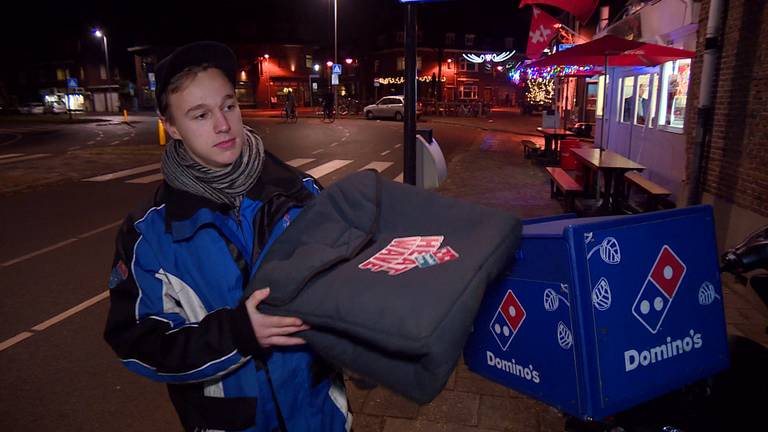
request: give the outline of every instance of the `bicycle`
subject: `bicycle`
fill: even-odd
[[[336,113],[334,109],[327,110],[323,109],[321,112],[322,116],[322,118],[321,118],[323,122],[333,123],[335,121],[336,117]]]
[[[281,114],[281,118],[282,118],[288,123],[296,123],[298,119],[297,112],[294,106],[293,110],[289,110],[287,106],[282,110]]]

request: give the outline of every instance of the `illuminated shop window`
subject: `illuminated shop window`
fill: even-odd
[[[631,118],[635,77],[626,77],[620,80],[620,84],[621,98],[619,99],[620,103],[620,118],[622,123],[629,123]]]
[[[662,85],[660,99],[660,104],[659,125],[674,128],[683,128],[684,122],[691,63],[690,59],[685,59],[666,63],[663,67],[662,72]]]
[[[648,74],[637,76],[637,92],[635,100],[635,116],[634,123],[637,125],[644,126],[650,117],[650,104],[649,95],[651,91],[649,87],[650,81],[650,75]]]
[[[606,79],[610,85],[610,79],[605,75],[601,75],[598,79],[597,97],[596,104],[596,117],[603,117],[603,105],[605,93],[605,89]]]

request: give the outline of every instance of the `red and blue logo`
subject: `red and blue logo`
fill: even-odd
[[[675,254],[669,246],[664,244],[632,308],[633,315],[654,335],[659,329],[680,286],[686,271],[686,267],[682,260]]]
[[[502,349],[506,351],[512,340],[519,330],[526,316],[526,312],[522,305],[510,289],[508,290],[495,315],[490,324],[491,331]]]

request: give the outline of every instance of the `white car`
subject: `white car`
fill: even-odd
[[[367,119],[380,118],[393,118],[398,121],[402,120],[404,116],[404,103],[405,97],[401,95],[402,96],[389,96],[381,98],[376,104],[366,106],[362,111]],[[416,117],[420,116],[421,112],[420,108],[417,105]]]
[[[24,114],[43,114],[45,111],[45,104],[38,102],[29,102],[31,103],[26,103],[18,107],[19,113]]]

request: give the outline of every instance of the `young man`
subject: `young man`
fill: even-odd
[[[243,302],[242,292],[265,252],[319,189],[312,179],[265,152],[260,138],[243,125],[234,90],[237,62],[230,48],[213,42],[199,42],[182,47],[156,65],[158,112],[173,140],[168,144],[161,162],[165,180],[155,194],[152,204],[126,219],[118,234],[114,267],[109,281],[111,304],[104,337],[128,369],[168,385],[170,397],[186,430],[307,431],[342,431],[351,425],[344,392],[337,375],[316,358],[296,333],[308,329],[299,318],[262,315],[255,307],[270,294],[268,287],[257,291]]]

